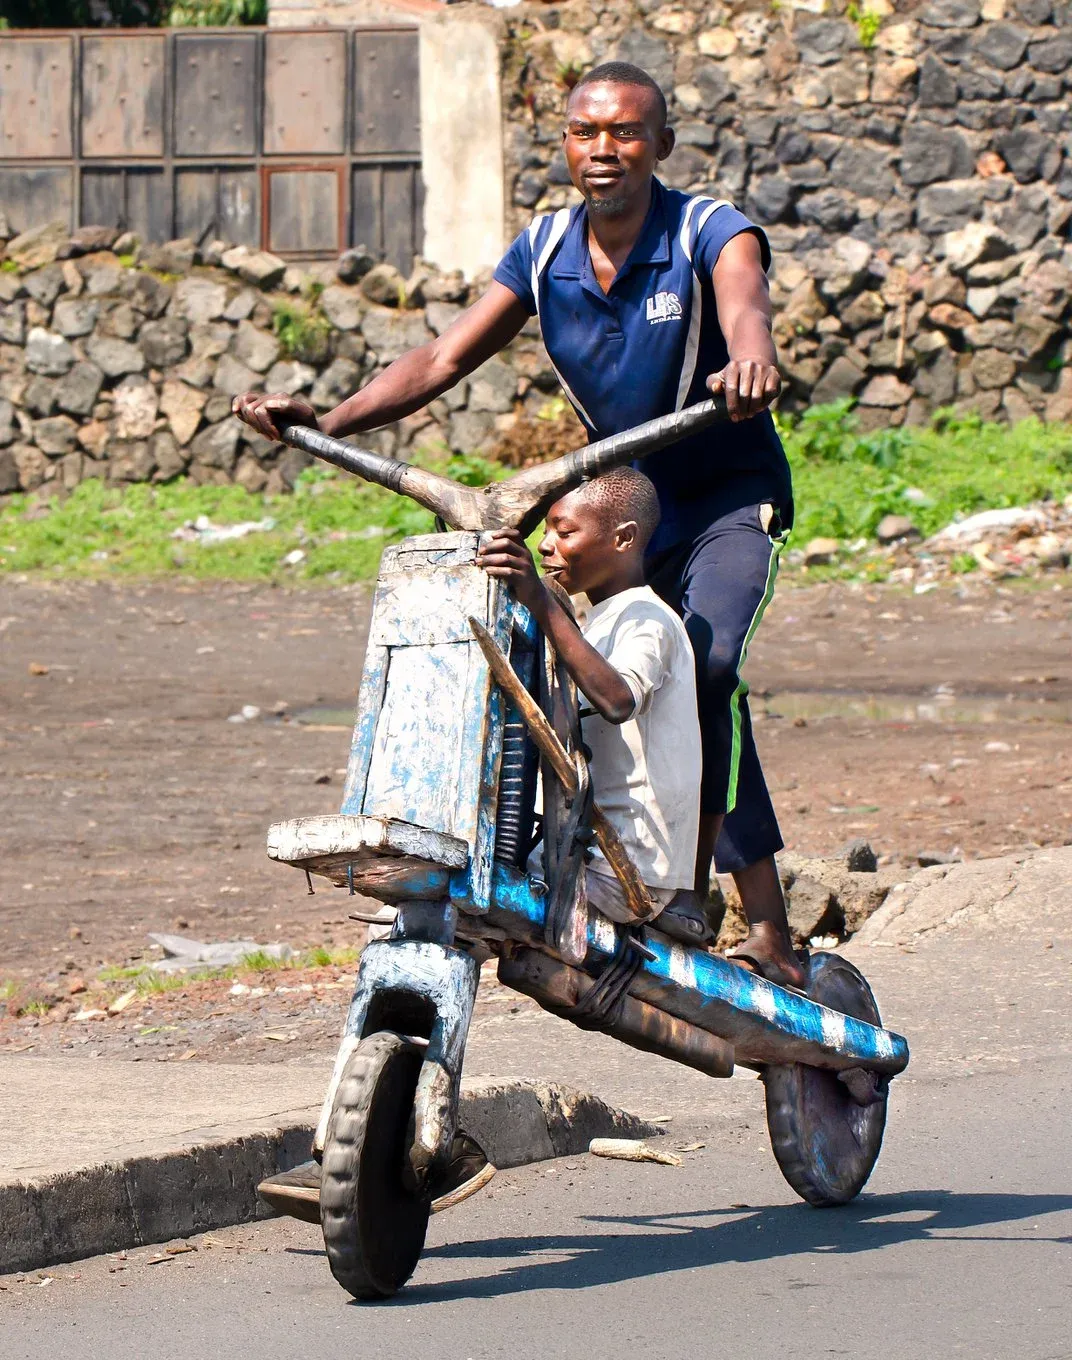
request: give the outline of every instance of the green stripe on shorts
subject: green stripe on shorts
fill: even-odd
[[[774,593],[779,557],[789,537],[789,530],[778,536],[770,538],[771,552],[764,592],[753,616],[743,642],[737,666],[739,681],[730,701],[732,726],[731,753],[726,805],[727,814],[733,811],[736,804],[741,750],[741,701],[749,692],[748,684],[740,675],[746,661],[748,648]]]

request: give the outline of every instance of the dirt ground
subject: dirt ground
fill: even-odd
[[[363,929],[347,919],[351,899],[327,887],[309,897],[303,877],[267,861],[264,833],[274,819],[338,810],[366,628],[370,593],[362,588],[290,591],[257,584],[43,584],[0,582],[0,978],[64,990],[66,979],[149,956],[147,931],[185,932],[202,939],[285,940],[294,946],[359,944]],[[1072,587],[1061,585],[1006,587],[964,581],[917,596],[902,590],[841,584],[783,587],[755,639],[748,664],[759,743],[789,848],[827,854],[853,837],[866,837],[889,862],[915,863],[921,851],[976,856],[1072,840]],[[258,1030],[268,1049],[291,1042],[269,1032],[298,1007],[313,1022],[322,1002],[325,1032],[333,1043],[352,969],[326,969],[307,976],[269,979],[257,1003],[265,1018]],[[234,1006],[230,980],[200,985],[218,1021]],[[170,997],[138,1002],[141,1029],[168,1024]],[[26,1042],[27,1016],[0,1043]],[[246,704],[262,710],[252,721],[228,722]],[[522,1000],[504,992],[494,1004],[506,1009]]]

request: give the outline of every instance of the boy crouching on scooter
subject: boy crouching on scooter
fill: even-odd
[[[644,551],[659,521],[656,489],[645,475],[629,467],[608,472],[562,497],[549,509],[539,551],[543,573],[573,595],[586,594],[591,606],[584,627],[579,627],[537,574],[532,555],[517,529],[492,530],[478,552],[478,564],[505,584],[532,613],[588,703],[581,703],[582,735],[589,752],[593,796],[617,832],[661,914],[677,893],[690,896],[695,874],[701,768],[701,749],[693,651],[681,619],[644,582]],[[588,903],[613,921],[632,922],[623,891],[604,857],[596,850],[585,875]],[[661,924],[670,927],[672,911]]]

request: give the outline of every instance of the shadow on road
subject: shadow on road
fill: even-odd
[[[745,1263],[814,1252],[836,1255],[872,1251],[907,1242],[932,1240],[1072,1243],[1072,1236],[1050,1236],[1014,1226],[1072,1208],[1072,1195],[960,1194],[943,1191],[915,1191],[867,1198],[833,1211],[817,1211],[804,1205],[744,1206],[657,1215],[585,1217],[587,1223],[621,1226],[624,1231],[508,1238],[451,1244],[428,1250],[426,1259],[502,1259],[513,1263],[493,1274],[430,1286],[410,1286],[394,1305],[502,1296],[538,1289],[582,1289],[725,1262]],[[733,1214],[732,1220],[698,1225],[690,1221]],[[1007,1232],[969,1231],[1008,1224]]]

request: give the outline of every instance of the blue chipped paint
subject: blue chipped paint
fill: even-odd
[[[669,1012],[734,1043],[739,1061],[810,1061],[819,1066],[867,1066],[890,1074],[904,1070],[908,1060],[908,1044],[900,1035],[841,1014],[762,979],[717,955],[673,944],[651,935],[648,942],[655,958],[644,961],[632,991]],[[530,944],[542,942],[545,916],[544,901],[528,877],[503,865],[496,866],[489,923]],[[596,963],[612,955],[615,933],[602,918],[596,917],[588,925],[589,962]],[[468,872],[459,870],[451,878],[451,895],[464,912],[468,895]]]

